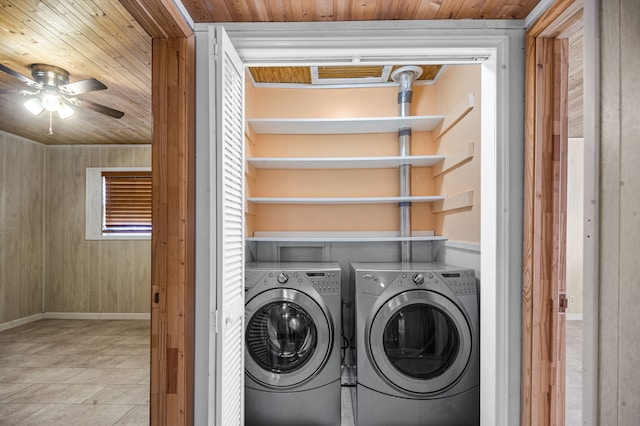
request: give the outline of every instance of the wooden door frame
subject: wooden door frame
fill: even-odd
[[[160,296],[159,302],[152,307],[152,395],[150,403],[152,425],[173,424],[178,425],[191,424],[193,420],[193,356],[194,222],[194,187],[193,164],[194,142],[193,108],[195,97],[193,82],[195,63],[193,31],[173,2],[168,0],[121,0],[121,2],[153,39],[153,139],[152,160],[153,168],[154,231],[152,237],[152,287]],[[521,420],[522,425],[531,425],[531,410],[537,410],[541,394],[533,395],[532,380],[533,367],[540,371],[542,364],[533,355],[538,342],[534,342],[533,326],[541,324],[538,311],[534,311],[532,293],[540,287],[534,281],[534,271],[542,266],[534,263],[532,253],[540,248],[541,241],[534,239],[534,207],[538,195],[534,187],[534,177],[536,148],[535,131],[535,39],[552,25],[566,11],[577,4],[579,0],[559,0],[529,29],[526,38],[525,186],[523,284],[522,312],[523,328]],[[167,388],[178,392],[167,392]]]
[[[564,346],[557,343],[565,337],[557,333],[562,329],[564,318],[558,314],[558,291],[564,280],[566,213],[566,141],[567,137],[566,108],[566,89],[558,86],[566,83],[567,42],[558,38],[569,26],[582,16],[583,6],[581,0],[559,0],[526,32],[525,49],[525,161],[522,314],[522,353],[521,426],[564,424],[564,386],[558,387],[562,383],[564,372]]]
[[[191,27],[172,0],[120,0],[123,5],[152,38],[152,114],[153,124],[152,147],[152,186],[153,228],[152,232],[151,339],[150,426],[168,425],[175,426],[192,425],[194,417],[193,401],[194,363],[195,215],[195,38]]]

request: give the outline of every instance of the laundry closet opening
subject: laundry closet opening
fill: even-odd
[[[451,275],[469,271],[480,277],[481,64],[435,64],[393,65],[245,67],[245,174],[246,306],[252,306],[265,290],[302,285],[294,280],[295,268],[303,268],[299,275],[316,274],[308,290],[326,301],[327,316],[333,318],[336,326],[333,335],[324,334],[324,338],[338,340],[334,347],[341,369],[331,364],[331,353],[316,374],[319,378],[333,368],[334,385],[359,389],[342,398],[343,413],[352,408],[361,425],[385,419],[374,407],[385,406],[384,412],[405,411],[409,422],[419,417],[421,408],[435,414],[439,405],[460,405],[459,409],[479,421],[479,297],[474,278],[468,288],[473,308],[458,306],[464,326],[456,325],[441,309],[419,299],[421,291],[407,298],[406,306],[425,306],[412,313],[398,310],[402,325],[395,332],[387,330],[385,339],[371,339],[371,346],[403,340],[395,351],[403,354],[393,369],[411,377],[412,364],[423,363],[415,381],[434,382],[433,377],[452,375],[448,380],[464,384],[447,394],[440,389],[380,398],[390,390],[375,388],[366,396],[368,374],[383,374],[359,365],[369,358],[361,353],[370,345],[357,333],[365,333],[367,313],[357,299],[355,261],[364,263],[359,268],[382,269],[388,274],[429,274],[430,270],[456,266]],[[254,306],[245,318],[245,365],[261,362],[271,348],[275,354],[274,366],[263,365],[264,370],[283,378],[281,359],[282,343],[253,345],[254,341],[268,341],[275,329],[288,333],[292,347],[299,335],[287,327],[298,306],[284,296],[262,301],[271,318],[280,315],[278,324],[259,333],[255,320],[268,314]],[[312,392],[293,388],[286,392],[270,382],[265,384],[249,369],[245,381],[246,424],[258,424],[270,415],[260,411],[258,401],[269,400],[275,411],[304,423],[304,414],[278,401],[295,395],[299,401]],[[311,386],[317,391],[307,397],[321,401],[325,412],[341,413],[337,392],[319,390],[333,381],[325,379]],[[340,268],[341,285],[330,295],[323,270]],[[277,313],[267,304],[276,301],[296,307]],[[279,281],[256,290],[263,281],[279,275]],[[467,348],[457,372],[454,367],[454,359]],[[473,389],[474,395],[457,400],[449,394],[462,394]],[[431,343],[419,340],[430,334],[443,342]],[[309,350],[303,343],[297,350],[300,357]],[[456,418],[457,424],[474,424],[473,420]],[[296,324],[315,320],[296,316]],[[388,408],[395,401],[402,401],[402,407]],[[405,407],[407,398],[417,407]],[[473,334],[467,330],[467,322],[472,323]],[[273,417],[272,422],[292,420]],[[327,419],[328,424],[337,424],[335,419]],[[365,420],[365,411],[373,417]]]
[[[196,201],[196,228],[210,230],[209,235],[198,234],[196,242],[196,282],[196,302],[196,372],[208,369],[210,379],[196,373],[195,418],[206,418],[221,409],[245,406],[224,404],[225,374],[238,370],[237,359],[226,350],[242,348],[243,364],[252,356],[247,350],[248,325],[258,334],[266,322],[245,316],[241,328],[226,314],[221,300],[236,292],[226,292],[225,270],[233,252],[224,248],[224,218],[231,218],[230,227],[242,223],[243,304],[253,301],[252,288],[257,285],[274,286],[269,291],[299,283],[320,293],[315,303],[341,320],[333,325],[333,338],[340,354],[337,381],[346,387],[358,385],[357,282],[354,271],[363,269],[361,264],[384,264],[387,269],[361,273],[381,288],[411,281],[418,285],[455,280],[453,294],[474,293],[476,313],[462,303],[438,307],[451,320],[440,324],[452,328],[474,316],[474,330],[462,331],[441,346],[452,350],[444,353],[481,354],[473,378],[484,368],[479,398],[482,402],[481,424],[507,424],[519,414],[518,402],[507,397],[518,389],[519,365],[507,361],[518,359],[518,336],[519,286],[521,256],[513,247],[521,247],[521,188],[521,145],[511,142],[522,133],[522,88],[520,60],[521,30],[499,29],[484,37],[484,29],[428,31],[422,27],[408,36],[391,25],[381,31],[361,31],[385,46],[368,48],[378,59],[365,65],[402,66],[443,65],[430,83],[414,82],[407,117],[400,117],[398,82],[305,87],[299,82],[291,88],[264,85],[247,71],[305,67],[355,69],[362,65],[350,51],[363,51],[362,40],[329,36],[331,30],[318,26],[288,44],[288,34],[249,28],[231,26],[230,33],[241,70],[231,84],[226,84],[222,50],[212,48],[212,27],[196,33],[197,67]],[[237,158],[239,152],[219,137],[219,128],[236,119],[241,110],[242,207],[240,221],[235,206],[228,217],[218,196],[229,187],[222,158]],[[285,313],[277,304],[270,307],[292,319],[302,333],[297,341],[304,349],[307,342],[322,343],[323,326],[309,327],[316,313],[304,311],[306,296],[291,292]],[[391,265],[426,264],[443,262],[456,270],[407,270]],[[410,205],[410,234],[400,235],[400,207]],[[401,195],[400,168],[410,164],[409,193]],[[441,365],[426,366],[420,374],[426,377],[457,363],[445,360]],[[301,359],[278,360],[281,369],[316,364]],[[411,133],[409,155],[399,153],[399,142],[408,129]],[[402,322],[393,310],[387,312],[393,329],[400,330]],[[225,330],[243,330],[233,343],[226,342]],[[310,42],[335,46],[333,51],[305,47]],[[411,243],[411,256],[402,259],[402,242]],[[408,384],[404,387],[415,394],[431,392]],[[417,321],[427,309],[405,314]],[[242,108],[229,98],[242,92]],[[282,262],[298,264],[297,268],[282,268]],[[478,341],[480,323],[484,328],[482,343]],[[409,371],[400,361],[392,368]],[[251,359],[258,365],[265,360],[257,356]],[[232,113],[220,115],[230,103]],[[393,35],[381,43],[384,31]],[[451,384],[436,384],[437,392]],[[467,317],[456,315],[456,309],[466,312]],[[420,299],[438,305],[438,300]],[[230,199],[238,198],[232,188]],[[390,53],[388,61],[380,52]]]

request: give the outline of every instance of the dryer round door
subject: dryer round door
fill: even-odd
[[[377,312],[366,328],[369,355],[376,368],[390,384],[406,392],[413,394],[431,394],[444,390],[456,382],[464,371],[470,360],[472,343],[471,330],[465,315],[451,300],[437,293],[423,290],[412,290],[397,295],[388,300]]]
[[[298,385],[312,378],[321,370],[329,356],[333,342],[333,324],[330,314],[320,297],[314,298],[307,294],[294,289],[281,288],[268,290],[251,299],[245,306],[246,323],[245,344],[246,353],[245,360],[245,371],[260,383],[272,387],[290,387]]]

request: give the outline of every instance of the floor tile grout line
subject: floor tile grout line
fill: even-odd
[[[125,418],[130,414],[128,413],[130,413],[136,409],[136,405],[133,405],[130,410],[129,410],[115,422],[114,422],[112,426],[115,426]]]
[[[34,412],[30,414],[29,415],[27,418],[23,419],[16,424],[16,426],[19,426],[20,424],[25,422],[30,417],[34,415],[44,409],[51,404],[42,404],[42,407],[41,407]]]
[[[133,415],[143,421],[148,414],[148,398],[144,403],[132,393],[132,403],[113,403],[107,394],[103,404],[92,403],[94,398],[101,398],[98,394],[112,387],[129,386],[135,391],[135,387],[149,388],[150,365],[145,365],[144,358],[148,359],[149,349],[149,320],[141,326],[142,321],[67,321],[43,320],[41,324],[31,324],[27,327],[18,327],[0,332],[0,342],[17,341],[15,348],[23,347],[25,356],[36,355],[31,361],[17,360],[9,354],[0,354],[0,358],[10,365],[2,365],[4,377],[12,371],[41,372],[53,370],[70,371],[77,370],[75,376],[89,369],[104,370],[108,375],[117,372],[141,372],[140,381],[121,383],[105,383],[81,401],[75,401],[71,403],[37,403],[38,410],[17,421],[22,423],[46,407],[57,406],[106,406],[123,407],[126,411],[115,421],[114,425],[121,421],[128,415]],[[105,366],[100,362],[98,354],[91,356],[97,360],[84,366],[73,364],[84,355],[83,343],[90,339],[99,344],[102,336],[105,343],[100,344],[99,353],[105,351],[114,353],[105,357],[113,360],[114,364]],[[3,401],[13,397],[23,390],[38,384],[45,388],[56,383],[46,383],[21,383],[24,387],[17,391],[3,397]],[[72,376],[65,376],[63,380],[55,381],[63,385],[96,385],[96,383],[68,383]],[[51,351],[68,352],[60,349],[66,345],[74,347],[73,353],[51,354]],[[66,359],[76,357],[69,365],[62,365],[61,359]],[[0,402],[0,407],[20,403]],[[119,360],[116,356],[118,347],[123,348]],[[93,333],[89,328],[99,331],[100,337]],[[44,365],[33,365],[36,361]],[[57,331],[60,337],[52,335]],[[47,355],[55,361],[47,360]],[[35,380],[31,376],[27,381]],[[134,413],[135,409],[142,410]]]

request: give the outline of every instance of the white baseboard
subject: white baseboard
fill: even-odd
[[[61,319],[106,320],[150,320],[150,313],[84,313],[62,312],[47,312],[43,314],[43,319]]]
[[[565,316],[567,321],[582,321],[583,319],[583,313],[566,313]]]
[[[4,331],[13,328],[17,327],[36,321],[40,320],[44,318],[44,314],[42,313],[33,315],[4,323],[0,324],[0,331]]]

